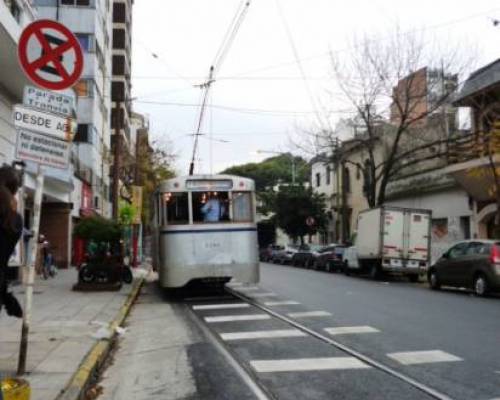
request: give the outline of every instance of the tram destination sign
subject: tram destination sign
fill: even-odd
[[[28,107],[34,108],[41,111],[58,114],[68,117],[73,117],[76,111],[75,98],[76,97],[69,95],[41,89],[28,85],[24,87],[23,104]]]
[[[20,105],[14,105],[14,125],[19,129],[27,130],[51,136],[61,140],[72,141],[74,135],[76,131],[77,125],[75,120],[71,118],[58,115],[52,113],[48,113]]]
[[[41,134],[24,130],[19,130],[18,133],[16,147],[16,158],[26,161],[30,161],[55,168],[62,169],[67,169],[69,166],[69,159],[71,143]]]

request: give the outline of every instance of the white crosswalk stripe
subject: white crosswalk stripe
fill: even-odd
[[[288,329],[286,330],[265,330],[261,331],[239,332],[221,333],[220,335],[222,339],[226,341],[239,340],[255,339],[276,338],[301,337],[307,336],[305,333],[297,329]]]
[[[242,286],[244,287],[240,287],[236,288],[237,291],[244,292],[251,291],[255,291],[262,290],[259,287],[255,286]]]
[[[310,311],[306,312],[298,312],[290,313],[286,314],[290,317],[295,318],[300,318],[319,317],[327,317],[332,315],[331,313],[324,311]]]
[[[225,304],[219,304],[199,305],[195,305],[191,308],[194,310],[207,310],[226,309],[230,309],[247,308],[251,306],[247,303],[229,303]]]
[[[252,293],[246,294],[250,297],[254,298],[265,297],[269,297],[276,296],[276,294],[272,292],[263,292],[259,293]]]
[[[369,326],[350,326],[348,327],[341,327],[325,328],[324,330],[331,335],[351,334],[366,333],[370,333],[381,332],[377,329]]]
[[[366,369],[372,367],[353,357],[333,357],[331,358],[315,358],[297,359],[275,360],[258,360],[250,361],[251,366],[259,373],[280,372],[315,371],[313,370],[334,370],[357,369]]]
[[[204,320],[208,323],[228,322],[239,321],[243,321],[264,320],[272,318],[266,314],[250,314],[248,315],[233,315],[219,316],[205,317]]]
[[[296,301],[267,301],[269,302],[265,302],[264,305],[269,306],[276,306],[293,305],[299,305],[300,303]]]
[[[430,350],[428,351],[420,351],[402,352],[390,353],[386,355],[403,365],[412,365],[430,363],[463,361],[463,359],[453,355],[440,350]]]

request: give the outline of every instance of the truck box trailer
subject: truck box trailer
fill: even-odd
[[[358,217],[356,241],[355,245],[357,249],[359,263],[362,270],[368,271],[373,278],[377,277],[383,272],[406,274],[412,281],[417,281],[420,273],[425,272],[429,266],[431,254],[431,210],[383,206],[362,211]]]

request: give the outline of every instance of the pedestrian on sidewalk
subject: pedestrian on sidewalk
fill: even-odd
[[[22,317],[22,309],[17,300],[8,290],[7,273],[8,262],[14,252],[15,247],[21,236],[23,228],[23,223],[22,218],[17,211],[17,202],[15,197],[20,185],[20,180],[16,170],[12,167],[4,165],[0,169],[0,313],[4,306],[9,316]]]

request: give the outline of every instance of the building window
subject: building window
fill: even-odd
[[[125,29],[121,29],[117,28],[119,29],[113,29],[113,49],[125,49],[126,45],[126,38]]]
[[[125,23],[126,21],[126,4],[124,3],[114,3],[113,6],[113,22],[120,23]]]
[[[9,6],[9,0],[8,2],[7,0],[7,4],[9,7],[9,10],[11,14],[18,23],[20,23],[21,11],[16,1],[11,1]]]
[[[93,144],[94,142],[94,135],[93,126],[90,124],[78,124],[77,131],[77,132],[74,138],[74,142],[77,143],[84,143]]]
[[[344,173],[343,182],[344,186],[343,188],[346,193],[351,193],[351,189],[350,172],[348,168],[346,167],[343,168]]]
[[[316,187],[319,187],[321,184],[321,175],[320,173],[316,173]]]
[[[89,6],[90,4],[90,0],[61,0],[61,4],[63,5],[84,6]]]
[[[88,79],[81,79],[83,80],[78,81],[76,85],[75,84],[74,89],[79,97],[92,97],[93,95],[93,87],[92,80]]]
[[[326,185],[330,185],[331,181],[331,170],[330,166],[327,166],[326,171]]]
[[[92,52],[93,50],[93,35],[84,33],[74,33],[77,38],[83,51],[88,52]]]

